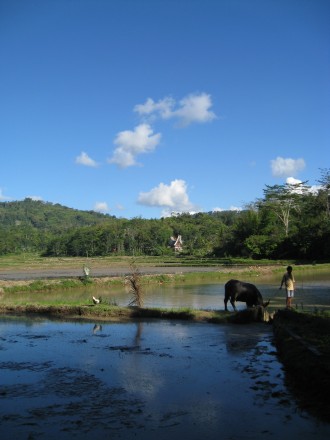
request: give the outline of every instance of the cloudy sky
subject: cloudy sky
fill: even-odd
[[[29,197],[84,210],[94,210],[121,217],[159,218],[172,212],[236,209],[263,196],[264,186],[306,180],[313,186],[321,176],[320,168],[330,168],[330,1],[324,0],[0,0],[0,144],[1,158],[0,181],[0,202],[18,200]]]

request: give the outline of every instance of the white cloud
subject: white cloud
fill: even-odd
[[[211,121],[216,118],[215,113],[210,110],[212,106],[211,96],[205,93],[198,94],[191,94],[185,97],[176,105],[176,101],[172,97],[167,97],[157,102],[150,98],[148,98],[144,104],[136,105],[133,110],[143,116],[148,116],[152,118],[160,117],[162,119],[167,119],[174,118],[178,120],[180,125],[185,126],[195,122],[198,123],[203,123]]]
[[[313,185],[311,186],[309,191],[313,194],[315,195],[321,190],[325,188],[321,186],[323,185]]]
[[[156,117],[157,113],[159,117],[163,119],[169,119],[172,115],[172,110],[175,104],[175,100],[170,97],[165,97],[164,99],[157,102],[150,98],[148,98],[144,104],[139,104],[134,107],[134,111],[138,113],[139,115],[144,116],[148,116],[153,115]]]
[[[289,185],[293,186],[289,188],[290,192],[291,193],[302,194],[302,188],[298,187],[300,186],[295,186],[298,185],[303,182],[302,181],[293,177],[288,177],[286,180],[286,184]]]
[[[271,167],[273,176],[280,177],[286,177],[294,175],[305,168],[305,162],[303,158],[296,159],[277,157],[275,160],[271,160]]]
[[[75,162],[78,164],[91,167],[97,167],[98,165],[96,161],[89,157],[87,153],[83,152],[80,152],[82,153],[78,156],[76,158]]]
[[[108,163],[114,163],[123,168],[135,165],[137,165],[136,156],[140,154],[152,152],[159,143],[160,142],[161,134],[153,134],[153,131],[149,124],[139,124],[133,131],[127,130],[118,133],[113,144],[117,145],[112,157],[108,159]]]
[[[296,179],[292,177],[288,177],[285,182],[289,185],[297,185],[301,183],[302,183],[302,181],[298,179]],[[309,187],[308,191],[313,194],[317,194],[320,189],[321,191],[322,187],[321,185],[311,185],[313,186]],[[293,188],[292,192],[299,193],[297,194],[302,193],[302,190],[299,188]]]
[[[161,183],[156,187],[152,189],[148,192],[141,192],[138,197],[138,203],[143,205],[150,206],[154,206],[166,208],[166,213],[173,211],[180,212],[189,212],[196,210],[196,206],[195,206],[190,202],[189,197],[187,193],[187,186],[185,180],[175,179],[168,185]]]
[[[214,113],[209,109],[212,105],[211,99],[210,95],[204,94],[197,95],[190,95],[181,100],[179,109],[174,112],[174,116],[178,117],[184,126],[188,125],[194,122],[201,123],[208,122],[212,120],[216,117]]]
[[[286,183],[290,185],[296,185],[302,183],[302,181],[298,179],[296,179],[293,177],[289,177],[286,179]]]
[[[96,202],[94,206],[94,211],[98,212],[105,213],[109,212],[110,210],[107,203],[105,202]]]
[[[242,211],[242,208],[240,207],[231,206],[227,209],[217,207],[212,210],[214,212],[231,211]]]
[[[0,201],[5,201],[12,200],[12,198],[4,195],[3,192],[2,188],[0,188]]]

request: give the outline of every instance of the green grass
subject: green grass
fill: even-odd
[[[0,269],[11,269],[44,268],[57,268],[61,267],[68,268],[81,268],[85,263],[91,267],[124,266],[128,267],[133,258],[129,256],[84,257],[42,257],[38,254],[32,253],[25,253],[23,254],[0,255]],[[134,260],[137,265],[154,266],[198,266],[202,267],[223,266],[227,267],[244,266],[277,266],[282,267],[289,264],[293,264],[297,267],[298,263],[291,260],[256,260],[245,258],[236,258],[198,257],[177,255],[179,256],[142,256],[134,257]],[[316,265],[320,266],[321,263]]]
[[[55,283],[45,280],[37,280],[33,281],[28,284],[19,285],[15,285],[7,287],[3,287],[3,291],[6,293],[15,293],[22,292],[20,293],[29,292],[44,292],[49,291],[64,290],[83,287],[85,285],[79,280],[67,279],[65,280],[60,280]]]
[[[7,316],[17,316],[23,314],[27,316],[39,317],[43,316],[47,318],[52,317],[63,319],[111,320],[142,319],[157,319],[184,320],[217,323],[226,323],[232,314],[222,311],[215,311],[193,310],[188,308],[176,309],[145,308],[131,307],[121,307],[113,305],[100,304],[95,306],[91,304],[68,303],[64,304],[55,300],[50,304],[29,303],[14,305],[0,305],[0,314]]]

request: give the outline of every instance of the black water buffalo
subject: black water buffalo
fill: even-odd
[[[227,303],[229,299],[235,311],[236,310],[235,301],[246,302],[247,307],[251,307],[260,305],[267,308],[269,301],[264,304],[262,296],[260,292],[255,285],[249,283],[243,282],[237,280],[231,279],[225,285],[225,297],[224,299],[225,309],[227,312]]]

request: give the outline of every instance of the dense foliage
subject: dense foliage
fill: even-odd
[[[251,204],[241,211],[228,211],[177,215],[161,219],[119,218],[90,211],[79,211],[59,205],[28,199],[21,201],[0,203],[0,255],[12,253],[37,252],[47,256],[93,256],[116,255],[165,255],[175,252],[170,246],[170,237],[180,234],[183,240],[183,254],[197,256],[240,257],[282,259],[326,260],[330,258],[330,215],[329,208],[330,170],[323,170],[319,190],[312,192],[305,182],[294,185],[284,185],[266,186],[263,198]]]

